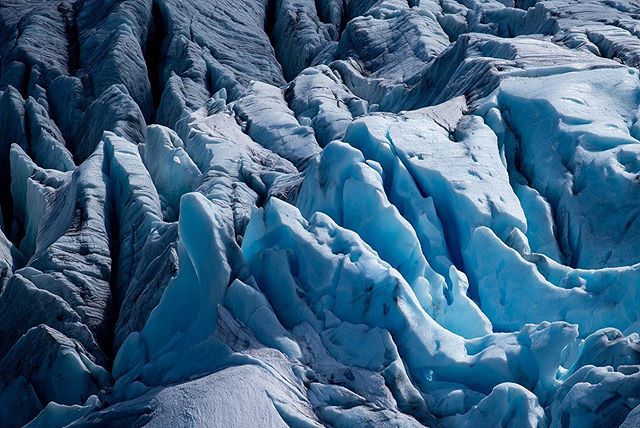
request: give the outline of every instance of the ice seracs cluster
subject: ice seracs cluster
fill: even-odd
[[[67,1],[5,0],[0,7],[0,427],[194,426],[357,427],[362,426],[630,428],[640,426],[640,5],[636,1],[512,0],[71,0]]]

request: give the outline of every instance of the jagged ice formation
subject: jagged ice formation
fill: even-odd
[[[297,427],[349,427],[376,426],[589,428],[640,427],[640,2],[625,0],[0,0],[0,427],[284,426]]]

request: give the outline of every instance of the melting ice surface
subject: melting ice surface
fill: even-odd
[[[6,0],[0,3],[0,427],[249,427],[366,427],[640,427],[640,6],[636,1],[508,0],[134,0],[46,2],[35,0]]]

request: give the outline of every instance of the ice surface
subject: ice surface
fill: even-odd
[[[60,131],[54,122],[50,118],[45,106],[42,105],[33,98],[30,97],[25,106],[25,122],[30,125],[29,132],[31,143],[31,147],[36,162],[43,167],[64,171],[74,170],[75,166],[71,153],[67,150],[64,139]]]
[[[375,164],[368,165],[360,151],[342,143],[334,142],[324,148],[321,160],[308,171],[297,198],[297,204],[308,219],[316,212],[326,213],[340,225],[356,232],[377,252],[380,257],[394,267],[411,286],[423,309],[449,330],[466,337],[479,337],[492,331],[489,322],[471,300],[466,297],[466,280],[456,275],[450,290],[444,278],[433,270],[427,261],[416,233],[412,226],[386,198],[381,175]],[[464,320],[455,319],[462,313],[468,314]]]
[[[185,36],[210,54],[204,57],[212,80],[216,79],[215,90],[226,88],[231,90],[235,84],[244,86],[251,80],[258,80],[271,84],[280,85],[284,82],[280,65],[276,60],[274,51],[264,30],[267,17],[264,0],[251,0],[239,3],[229,0],[218,0],[211,2],[192,0],[185,2],[173,0],[162,0],[157,3],[169,42],[173,38]]]
[[[338,29],[335,24],[322,22],[317,9],[317,2],[309,0],[278,0],[275,22],[273,23],[274,49],[279,61],[282,66],[285,79],[289,81],[295,77],[312,62],[325,46],[337,37]],[[295,55],[290,54],[295,51]]]
[[[109,86],[87,109],[83,115],[76,131],[77,138],[72,145],[75,160],[81,162],[94,151],[104,131],[109,131],[135,144],[145,142],[146,123],[138,106],[132,98],[123,84]]]
[[[353,118],[365,114],[368,108],[367,102],[353,95],[342,82],[338,74],[326,66],[321,66],[307,68],[295,78],[287,88],[286,96],[299,121],[309,122],[313,128],[318,142],[323,146],[335,139],[342,139],[346,130]]]
[[[508,381],[521,374],[524,368],[517,370],[519,364],[534,364],[538,377],[525,380],[545,387],[554,365],[559,363],[559,355],[554,356],[553,347],[561,348],[573,340],[577,333],[574,327],[564,323],[526,326],[519,335],[490,336],[467,341],[438,325],[422,308],[414,292],[398,272],[379,258],[376,253],[353,232],[339,227],[326,214],[316,213],[307,223],[296,208],[273,198],[263,212],[258,212],[247,230],[243,244],[243,251],[256,280],[287,328],[306,322],[320,330],[328,322],[326,318],[329,313],[345,321],[389,330],[398,346],[400,354],[416,382],[424,389],[431,380],[460,381],[464,378],[482,390],[493,387],[497,379]],[[536,347],[531,349],[517,337],[536,337]],[[273,241],[281,243],[274,247]],[[304,300],[298,295],[303,292]]]
[[[101,144],[94,154],[71,174],[66,174],[62,183],[54,179],[51,187],[46,174],[32,176],[28,185],[40,188],[38,197],[46,200],[34,205],[37,213],[34,241],[35,245],[28,254],[30,258],[26,268],[19,271],[15,286],[8,284],[16,292],[26,285],[41,293],[51,294],[51,298],[62,299],[72,319],[81,320],[95,335],[104,337],[107,333],[105,322],[108,316],[108,304],[111,292],[109,284],[111,261],[106,219],[106,185],[103,173],[103,155]],[[50,317],[44,305],[39,313],[26,305],[11,305],[11,311],[33,320],[34,324],[22,324],[19,328],[28,328],[38,324],[34,322],[41,316]],[[8,323],[4,328],[11,332],[11,337],[20,336],[20,330]],[[11,341],[3,341],[4,347],[11,346]],[[64,318],[60,317],[56,322],[62,322]],[[11,298],[2,294],[1,298]],[[3,315],[10,318],[9,312]],[[82,342],[89,349],[88,343]]]
[[[129,0],[49,2],[42,0],[4,0],[0,6],[0,427],[196,426],[337,427],[367,426],[498,427],[634,427],[640,425],[640,252],[636,243],[640,230],[640,6],[636,1],[562,0]]]
[[[87,355],[81,344],[73,341],[54,329],[41,325],[29,330],[0,361],[0,374],[3,379],[0,395],[0,414],[12,424],[16,422],[24,423],[29,421],[31,415],[18,407],[19,394],[11,390],[12,386],[21,384],[21,380],[26,380],[25,392],[34,393],[40,403],[55,402],[64,405],[70,405],[79,402],[84,402],[91,394],[108,385],[111,379],[107,371],[93,363]],[[32,353],[34,349],[42,351],[42,355]]]
[[[13,272],[22,260],[22,255],[0,229],[0,289],[3,289]]]
[[[157,305],[168,283],[175,275],[178,269],[178,260],[176,248],[177,228],[177,223],[156,223],[148,235],[139,253],[140,262],[136,264],[136,269],[131,274],[131,280],[122,299],[120,310],[115,326],[114,345],[115,349],[119,348],[131,332],[139,331],[143,328],[150,313]]]
[[[531,79],[510,78],[501,83],[497,94],[499,111],[508,111],[504,127],[518,137],[503,136],[506,151],[518,152],[516,162],[520,165],[519,170],[530,186],[537,190],[550,203],[557,220],[557,240],[568,265],[585,268],[596,268],[634,264],[640,260],[633,237],[637,235],[640,225],[635,221],[640,211],[635,197],[637,190],[636,174],[640,172],[638,144],[640,136],[637,120],[639,88],[638,73],[630,69],[614,68],[569,73]],[[523,118],[521,111],[527,111],[527,119]]]
[[[79,56],[76,60],[79,66],[86,70],[90,76],[95,94],[100,94],[116,83],[123,85],[139,107],[145,118],[150,119],[152,114],[152,100],[147,68],[142,50],[146,43],[147,33],[147,23],[151,15],[151,0],[136,1],[126,0],[114,4],[106,3],[83,2],[77,6],[77,30]]]
[[[505,422],[510,426],[523,426],[538,427],[547,425],[547,419],[543,410],[539,405],[537,397],[528,390],[517,384],[504,383],[495,387],[491,393],[465,414],[452,416],[445,419],[446,426],[459,427],[488,426],[504,426]]]
[[[163,210],[166,218],[173,220],[177,217],[179,210],[179,203],[182,195],[191,191],[197,186],[201,173],[186,152],[182,141],[174,131],[160,125],[152,125],[147,128],[147,138],[145,143],[139,147],[144,165],[149,172],[162,203],[164,201]]]
[[[119,231],[118,238],[120,245],[116,269],[117,273],[115,295],[115,300],[119,304],[126,293],[132,277],[132,273],[136,271],[138,264],[142,261],[141,254],[148,237],[156,223],[162,220],[160,200],[149,174],[144,167],[136,145],[108,131],[103,136],[104,149],[107,160],[110,192],[116,195],[113,199],[113,218],[117,224],[112,225]]]
[[[439,119],[438,115],[419,110],[398,115],[372,115],[354,122],[346,135],[345,140],[382,165],[387,165],[394,160],[386,158],[388,152],[397,157],[412,177],[421,193],[431,197],[437,209],[454,264],[465,266],[466,248],[473,232],[478,226],[486,226],[494,230],[501,238],[506,239],[514,227],[526,231],[526,219],[510,184],[508,174],[499,152],[495,135],[477,116],[461,116],[455,99],[448,108],[461,119],[454,123],[453,129]]]
[[[315,138],[313,131],[309,127],[301,126],[288,106],[280,90],[276,87],[259,82],[253,82],[240,100],[235,103],[234,108],[240,119],[246,122],[247,132],[253,139],[264,147],[289,160],[300,170],[304,169],[309,160],[315,157],[320,152],[320,148]]]
[[[116,377],[124,376],[150,384],[160,384],[186,378],[205,369],[195,356],[199,348],[208,352],[222,346],[213,339],[217,315],[216,308],[222,302],[225,290],[230,281],[230,267],[225,249],[227,232],[221,219],[221,214],[214,204],[198,193],[190,193],[181,200],[181,220],[179,226],[178,255],[180,262],[178,275],[169,283],[157,307],[152,311],[146,324],[139,334],[135,332],[125,340],[114,363],[114,373]],[[194,361],[194,367],[170,368],[176,358]],[[208,356],[205,360],[217,358],[214,354]],[[137,361],[144,355],[145,360]],[[145,363],[151,367],[145,368]]]

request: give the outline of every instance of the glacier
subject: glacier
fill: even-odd
[[[0,0],[0,427],[334,427],[569,428],[640,427],[640,4],[634,0]]]

